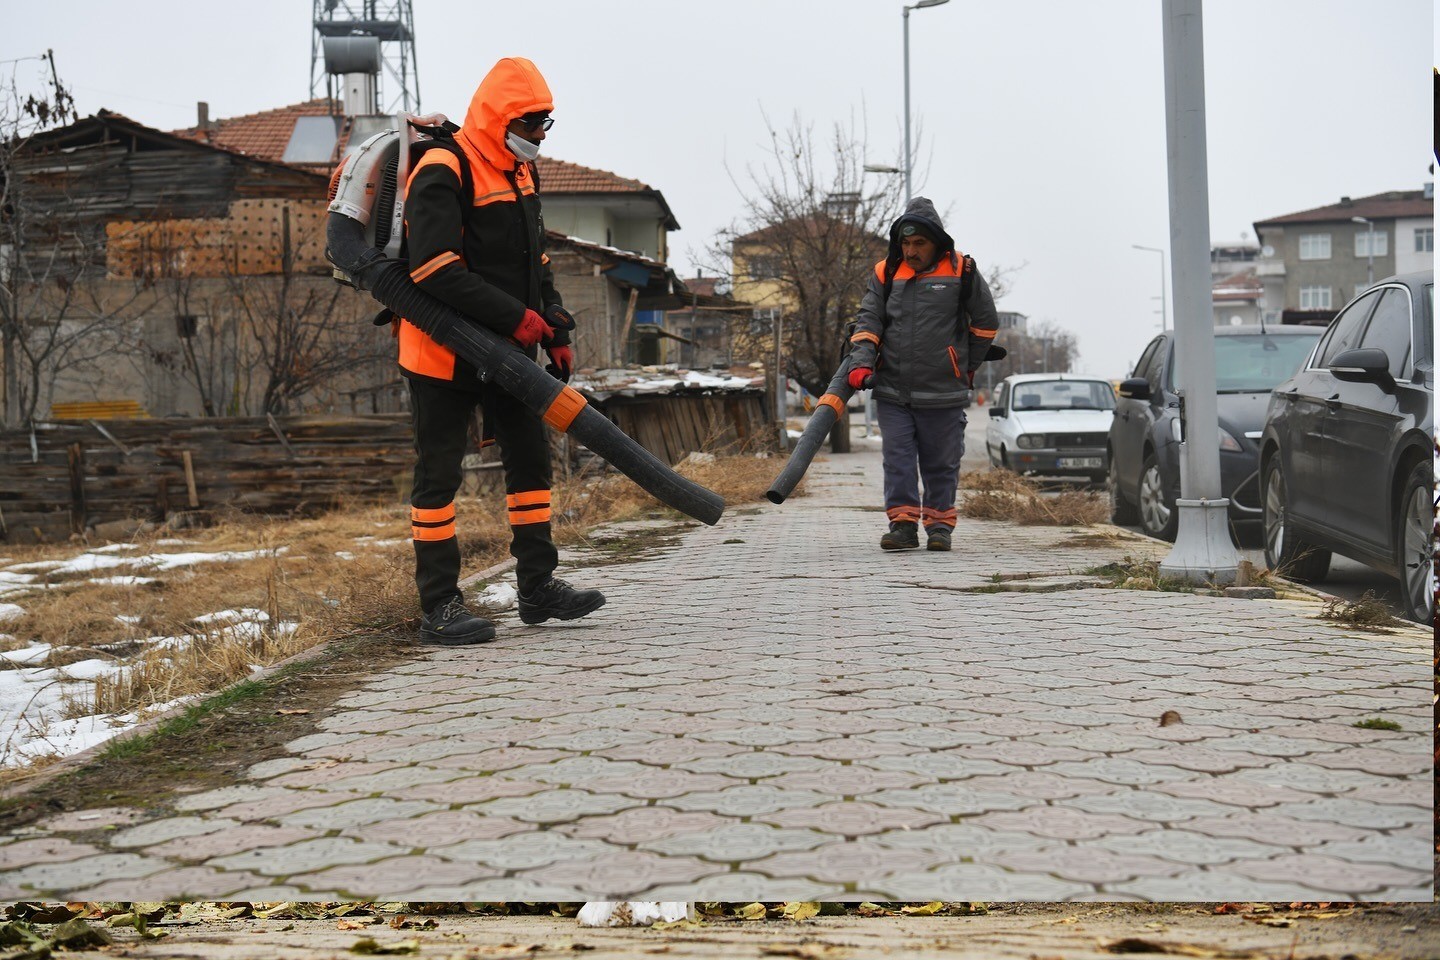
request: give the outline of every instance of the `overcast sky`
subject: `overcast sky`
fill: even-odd
[[[1002,307],[1056,323],[1078,336],[1083,372],[1121,377],[1158,326],[1159,257],[1131,244],[1169,248],[1160,1],[1148,0],[954,0],[911,13],[911,111],[926,134],[916,151],[916,191],[949,212],[948,230],[981,267],[1017,267]],[[712,237],[739,215],[742,203],[729,173],[764,160],[764,113],[783,126],[797,114],[821,133],[854,115],[866,117],[871,163],[894,164],[903,138],[902,4],[897,0],[526,0],[413,0],[423,107],[461,117],[478,80],[501,56],[528,56],[548,78],[557,103],[547,154],[644,181],[663,192],[683,228],[672,236],[672,264],[691,277]],[[1431,178],[1431,77],[1436,37],[1430,0],[1206,0],[1203,6],[1212,241],[1253,239],[1253,221],[1389,189],[1415,189]],[[162,0],[71,0],[38,4],[7,0],[0,61],[53,49],[62,79],[73,87],[82,115],[107,107],[164,130],[194,124],[196,100],[207,100],[215,118],[291,104],[309,97],[310,0],[248,0],[243,4]],[[3,65],[32,80],[36,63]]]

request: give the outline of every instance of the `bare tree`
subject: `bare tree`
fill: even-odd
[[[0,84],[0,327],[3,331],[4,424],[13,428],[33,420],[66,379],[93,387],[140,348],[136,321],[147,311],[150,299],[143,280],[107,281],[109,243],[125,237],[127,226],[108,222],[91,212],[93,166],[39,137],[51,126],[75,120],[72,97],[58,79],[52,53],[15,63],[38,61],[44,69],[38,93],[23,93],[14,72]]]
[[[1044,372],[1070,372],[1079,356],[1075,334],[1064,329],[1052,321],[1040,321],[1028,325],[1025,330],[1004,330],[996,342],[1002,340],[1008,354],[1002,361],[984,364],[976,382],[991,388],[1010,374]]]

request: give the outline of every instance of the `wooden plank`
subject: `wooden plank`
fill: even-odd
[[[86,525],[87,515],[86,510],[84,480],[84,448],[79,442],[69,446],[70,511],[72,532],[83,535]]]
[[[199,501],[195,478],[191,453],[188,449],[182,452],[184,473],[187,489],[189,506],[193,508],[199,507]]]

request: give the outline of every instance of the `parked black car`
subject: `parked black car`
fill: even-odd
[[[1433,413],[1433,271],[1388,278],[1366,289],[1336,316],[1304,367],[1274,390],[1261,442],[1265,552],[1268,565],[1294,579],[1313,582],[1325,577],[1333,551],[1400,578],[1406,614],[1425,623],[1434,617],[1432,532],[1434,528]]]
[[[1108,435],[1109,459],[1108,486],[1114,523],[1138,523],[1148,535],[1173,541],[1178,521],[1175,504],[1180,494],[1180,434],[1179,401],[1174,382],[1174,333],[1169,330],[1154,338],[1142,354],[1130,378],[1120,383],[1116,411]],[[1230,499],[1229,515],[1233,523],[1262,520],[1259,484],[1259,439],[1271,390],[1299,368],[1323,331],[1316,326],[1242,325],[1215,329],[1217,402],[1222,496]]]

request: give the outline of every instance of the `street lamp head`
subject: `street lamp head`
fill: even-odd
[[[949,0],[917,0],[919,1],[913,5],[915,9],[937,6],[949,2]]]
[[[890,174],[899,174],[904,172],[901,168],[893,166],[865,164],[862,169],[866,172]]]
[[[1372,221],[1367,218],[1357,215],[1350,218],[1352,222],[1368,224]]]

